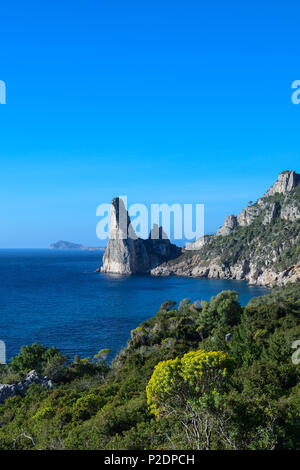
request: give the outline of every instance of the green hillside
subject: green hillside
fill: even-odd
[[[252,299],[246,307],[240,307],[235,291],[222,292],[210,301],[192,304],[187,298],[177,306],[171,301],[165,302],[154,317],[143,323],[133,332],[127,346],[115,359],[111,367],[103,360],[108,351],[103,351],[93,360],[76,358],[72,362],[54,349],[48,350],[38,345],[27,347],[8,365],[1,368],[0,383],[16,383],[30,370],[34,369],[55,381],[55,387],[50,390],[32,384],[25,396],[15,396],[0,405],[0,449],[211,449],[299,449],[300,421],[300,391],[299,384],[300,366],[292,362],[293,342],[300,338],[300,285],[296,284],[274,289],[271,295]]]

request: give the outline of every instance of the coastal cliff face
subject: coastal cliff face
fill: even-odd
[[[223,226],[218,229],[217,234],[218,235],[225,236],[232,232],[232,230],[234,230],[238,224],[237,219],[237,217],[233,215],[230,215],[226,217],[226,218]]]
[[[13,397],[16,395],[25,395],[26,391],[30,385],[35,384],[45,387],[47,389],[51,389],[53,386],[53,382],[46,376],[39,376],[35,370],[30,370],[32,371],[28,372],[24,380],[14,384],[0,384],[0,404],[4,403],[7,398]]]
[[[258,199],[256,203],[249,205],[237,216],[231,215],[226,218],[223,226],[218,230],[216,235],[206,236],[204,245],[202,238],[197,247],[197,241],[187,247],[183,254],[175,260],[165,263],[151,270],[152,275],[163,276],[172,275],[228,279],[246,280],[253,284],[269,286],[278,285],[284,285],[288,282],[300,282],[300,175],[291,170],[280,173],[278,179],[262,198]]]
[[[109,242],[103,258],[103,265],[100,272],[119,274],[126,274],[149,273],[151,269],[171,259],[178,257],[181,253],[181,249],[170,243],[161,227],[154,225],[147,240],[138,238],[131,224],[130,218],[121,198],[114,198],[111,205],[110,224]]]
[[[49,249],[54,250],[72,250],[91,251],[104,251],[104,247],[92,247],[67,241],[59,240],[60,241],[50,244]]]
[[[259,198],[255,204],[250,204],[236,216],[232,215],[226,217],[224,225],[217,230],[217,235],[227,236],[229,234],[238,226],[249,226],[264,213],[264,217],[262,223],[266,225],[269,224],[278,217],[287,220],[294,221],[300,218],[300,213],[299,200],[292,191],[300,185],[300,175],[293,171],[287,171],[280,173],[278,179],[262,198]]]

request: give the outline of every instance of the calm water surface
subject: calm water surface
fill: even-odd
[[[263,295],[269,291],[265,288],[250,286],[245,282],[170,277],[160,278],[143,275],[126,277],[111,276],[94,272],[101,264],[102,254],[98,252],[56,251],[47,250],[0,250],[0,339],[6,342],[8,359],[17,354],[21,346],[38,342],[48,346],[54,345],[72,358],[76,354],[91,357],[103,348],[110,348],[112,352],[111,357],[117,353],[130,336],[130,330],[136,328],[140,322],[155,314],[162,302],[169,299],[179,301],[184,298],[208,300],[222,290],[236,290],[239,294],[240,302],[245,305],[252,297]]]

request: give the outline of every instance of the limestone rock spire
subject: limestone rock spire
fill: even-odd
[[[181,254],[181,249],[171,243],[162,228],[154,225],[150,233],[149,238],[145,240],[137,237],[131,223],[130,218],[123,201],[121,198],[113,198],[111,206],[109,240],[103,259],[103,265],[100,272],[122,274],[148,273],[152,268]]]

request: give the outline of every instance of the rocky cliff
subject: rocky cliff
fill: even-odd
[[[226,218],[223,226],[218,230],[216,235],[208,236],[189,245],[179,258],[162,264],[151,270],[152,275],[174,275],[229,279],[248,280],[250,283],[269,286],[276,285],[283,285],[289,282],[300,282],[300,175],[293,171],[285,171],[280,173],[278,179],[268,191],[255,203],[249,205],[236,216],[232,214]]]
[[[126,274],[149,273],[151,269],[167,261],[178,257],[181,253],[181,249],[171,243],[160,226],[154,225],[149,235],[149,238],[145,240],[137,237],[131,223],[130,218],[121,198],[114,198],[111,205],[109,241],[103,259],[103,265],[100,272],[120,274]]]
[[[6,399],[12,397],[16,395],[23,395],[27,392],[28,387],[34,383],[41,386],[45,387],[46,389],[50,389],[53,387],[53,383],[48,377],[44,376],[39,376],[35,370],[31,370],[27,375],[25,379],[15,384],[0,384],[0,403],[4,403]]]
[[[67,241],[60,240],[57,242],[53,243],[49,245],[49,249],[56,250],[73,250],[92,251],[103,251],[106,249],[103,247],[91,247]]]

